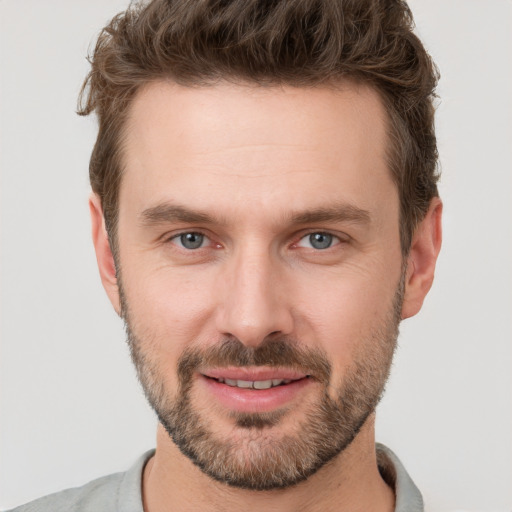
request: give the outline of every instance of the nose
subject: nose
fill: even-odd
[[[239,252],[231,261],[227,262],[218,289],[222,291],[217,311],[217,330],[224,336],[233,336],[245,345],[255,347],[259,345],[270,335],[290,335],[293,329],[293,319],[290,299],[282,269],[277,261],[265,250],[257,252],[248,248]]]

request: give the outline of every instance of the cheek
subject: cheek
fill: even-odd
[[[212,296],[213,291],[206,275],[197,280],[190,276],[190,272],[184,272],[180,269],[161,268],[150,272],[139,273],[133,272],[129,275],[123,276],[123,283],[130,314],[130,321],[135,332],[142,340],[151,339],[152,344],[159,353],[163,360],[171,359],[175,362],[184,349],[192,343],[200,343],[205,336],[205,325],[211,315]]]
[[[326,352],[335,371],[344,371],[354,359],[356,354],[366,349],[373,342],[374,334],[386,326],[393,308],[393,302],[399,277],[391,279],[394,273],[388,273],[387,278],[379,280],[369,272],[359,272],[355,271],[331,276],[308,287],[301,287],[296,294],[302,298],[299,306],[301,313],[297,316],[302,316],[306,334],[298,335],[305,343],[310,338],[314,339],[318,347]]]

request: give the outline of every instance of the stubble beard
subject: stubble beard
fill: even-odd
[[[141,384],[147,399],[165,430],[182,453],[211,478],[238,488],[254,490],[270,490],[287,488],[305,480],[346,449],[354,439],[368,418],[374,411],[384,391],[397,341],[404,287],[402,276],[391,307],[383,323],[363,340],[358,340],[360,348],[338,384],[332,382],[330,363],[324,353],[306,347],[287,337],[270,337],[255,348],[247,347],[235,338],[227,338],[218,344],[205,349],[189,348],[179,358],[177,372],[179,385],[174,398],[165,385],[165,380],[157,361],[151,360],[146,348],[148,340],[137,337],[134,332],[127,302],[120,283],[122,308],[130,351]],[[231,413],[236,435],[220,435],[214,430],[215,420],[204,416],[193,400],[194,379],[200,367],[263,366],[292,368],[314,377],[323,388],[319,398],[311,404],[291,433],[278,435],[279,424],[290,411],[280,409],[269,413]],[[337,390],[332,398],[328,391],[333,387]]]

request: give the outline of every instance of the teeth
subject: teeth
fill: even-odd
[[[233,387],[237,387],[247,389],[251,388],[256,389],[269,389],[269,388],[292,382],[292,380],[288,379],[275,379],[260,381],[247,381],[241,380],[225,379],[219,378],[218,381],[226,384]]]
[[[271,388],[273,384],[272,381],[273,380],[267,380],[265,381],[254,381],[253,386],[256,389],[267,389]]]

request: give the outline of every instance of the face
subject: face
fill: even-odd
[[[120,190],[118,236],[118,281],[131,350],[143,387],[161,422],[180,450],[211,477],[242,488],[263,489],[286,487],[308,477],[349,445],[377,404],[388,373],[396,340],[402,300],[403,280],[400,244],[398,195],[386,164],[386,127],[384,110],[375,91],[347,84],[338,89],[266,88],[227,84],[191,89],[168,83],[155,83],[140,91],[134,102],[127,125],[124,153],[125,170]]]

